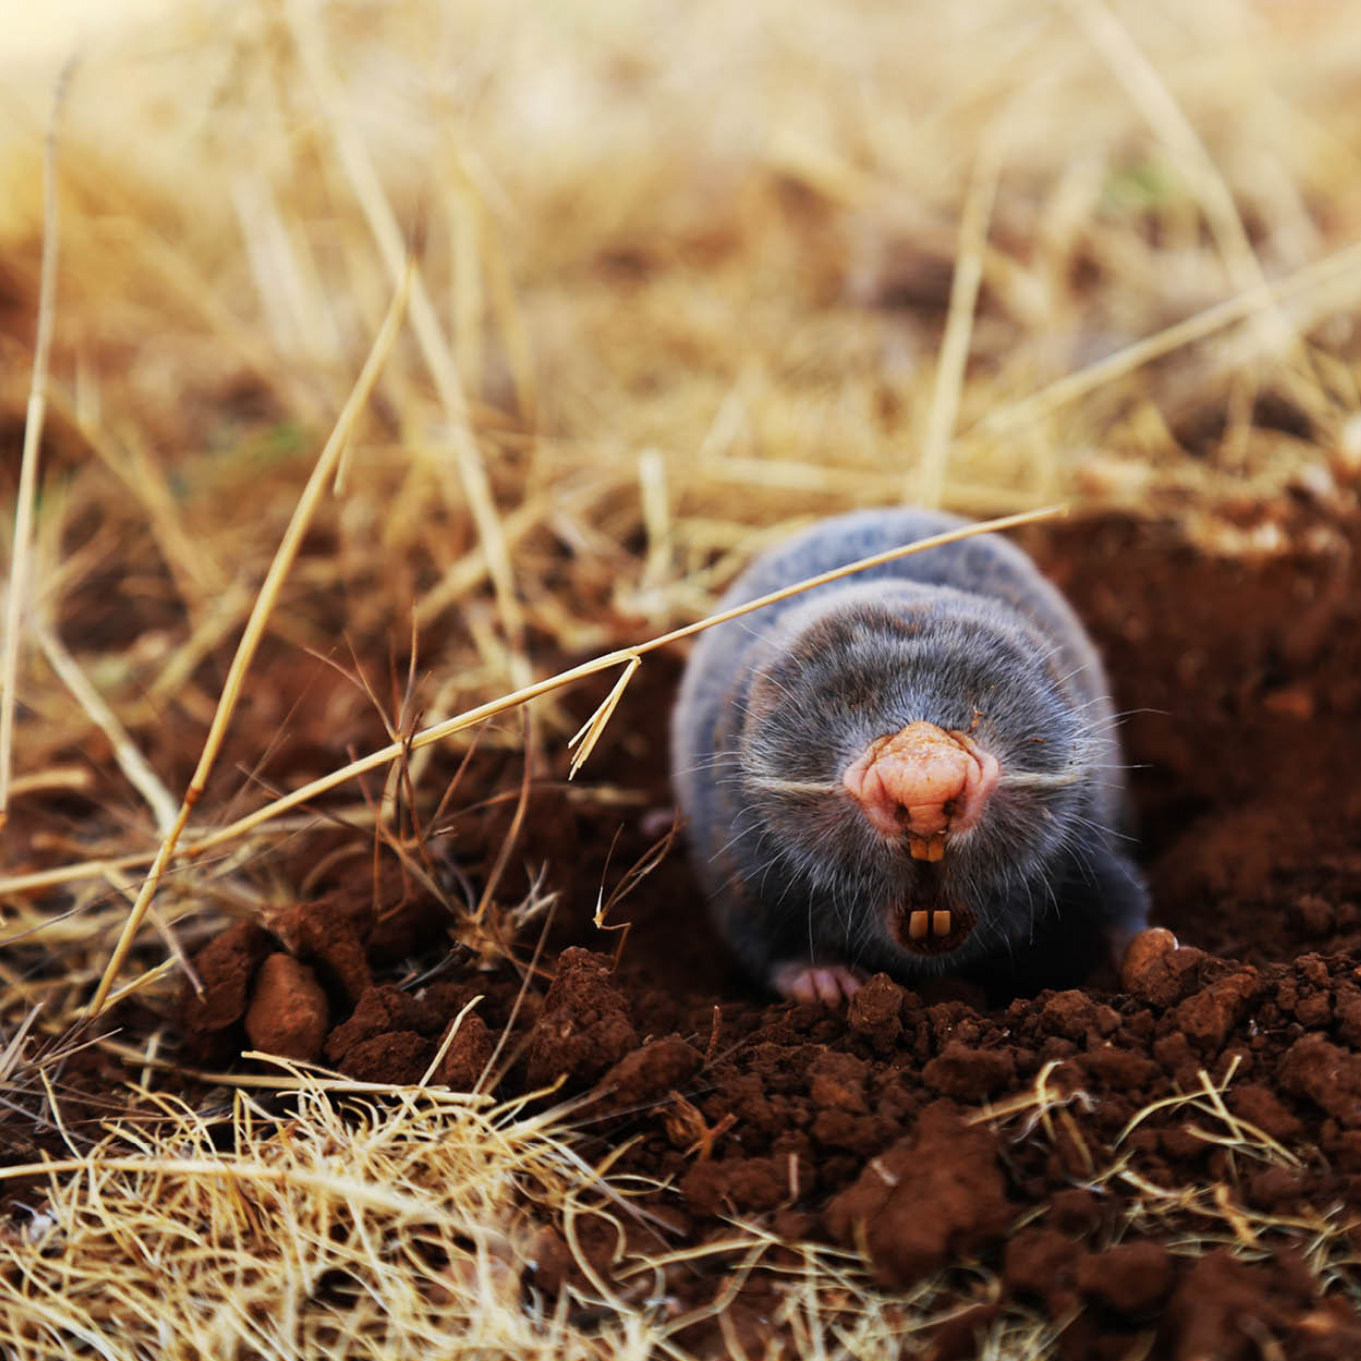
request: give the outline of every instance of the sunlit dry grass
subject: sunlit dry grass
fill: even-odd
[[[1220,3],[1187,8],[978,0],[968,5],[526,3],[314,6],[259,0],[230,8],[195,4],[82,51],[61,114],[52,305],[42,308],[43,144],[61,54],[15,73],[0,102],[0,404],[12,734],[1,959],[4,1096],[51,1133],[63,1095],[43,1084],[101,983],[166,1017],[192,948],[229,916],[265,916],[282,895],[277,854],[325,824],[315,803],[266,822],[260,811],[301,785],[360,839],[441,804],[451,767],[411,735],[501,701],[580,657],[616,655],[704,616],[733,571],[775,536],[830,510],[916,499],[986,516],[1068,501],[1172,519],[1212,551],[1273,552],[1290,498],[1336,501],[1361,465],[1356,308],[1361,299],[1361,37],[1345,5]],[[532,1237],[576,1196],[612,1197],[578,1159],[566,1128],[444,1092],[357,1094],[306,1078],[289,1119],[235,1088],[207,1112],[143,1091],[163,1120],[72,1131],[67,1170],[48,1175],[36,1227],[5,1240],[6,1347],[37,1357],[79,1344],[110,1356],[498,1351],[627,1356],[675,1346],[676,1322],[650,1294],[547,1313],[522,1294]],[[850,1355],[886,1355],[937,1306],[876,1295],[852,1262],[809,1249],[782,1318],[811,1355],[835,1336]],[[383,667],[415,656],[419,691],[379,722],[372,696],[314,658]],[[1079,1128],[1081,1098],[1040,1082],[1032,1100],[989,1115],[1042,1138]],[[1202,1187],[1176,1213],[1219,1219],[1228,1235],[1314,1232],[1316,1268],[1345,1275],[1335,1232],[1235,1219]],[[1209,1086],[1187,1112],[1248,1157],[1294,1158],[1226,1117]],[[530,764],[562,752],[577,725],[549,692],[535,702]],[[999,1320],[984,1355],[1042,1353],[1053,1327],[1021,1316]],[[143,878],[179,811],[193,859],[172,865],[152,898]],[[52,333],[42,443],[30,407],[40,314]],[[328,768],[270,774],[291,740],[332,745]],[[158,1075],[167,1027],[117,1040]],[[585,749],[627,727],[627,697],[584,730]],[[1088,1148],[1092,1176],[1139,1175],[1114,1149]],[[348,768],[388,746],[376,797]],[[731,1262],[766,1263],[769,1243],[743,1229]],[[314,499],[281,556],[308,474],[321,466]],[[405,287],[401,331],[382,329]],[[478,740],[516,746],[517,727]]]
[[[688,1355],[686,1332],[715,1321],[753,1273],[768,1276],[781,1301],[771,1322],[813,1355],[834,1335],[855,1357],[897,1357],[904,1342],[949,1317],[951,1291],[937,1278],[893,1298],[875,1290],[854,1255],[812,1246],[792,1253],[771,1235],[738,1224],[714,1243],[681,1249],[618,1247],[608,1282],[579,1246],[580,1225],[594,1217],[629,1233],[653,1218],[629,1203],[635,1186],[601,1177],[574,1152],[575,1137],[562,1114],[543,1116],[439,1088],[388,1088],[293,1072],[257,1085],[288,1094],[286,1104],[246,1085],[208,1090],[195,1109],[177,1097],[142,1089],[143,1120],[113,1125],[104,1141],[84,1155],[3,1170],[5,1179],[41,1177],[42,1206],[0,1234],[0,1343],[16,1361],[89,1352],[106,1357],[533,1356],[611,1358]],[[538,1282],[554,1242],[578,1255],[583,1274],[551,1299]],[[708,1280],[713,1299],[681,1309],[670,1290],[677,1276]],[[1045,1325],[1013,1310],[992,1329],[996,1335],[1042,1337]]]

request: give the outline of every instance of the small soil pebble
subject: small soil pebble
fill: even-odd
[[[885,974],[880,973],[869,979],[851,998],[848,1017],[852,1029],[868,1039],[877,1052],[887,1052],[893,1049],[902,1030],[901,1012],[905,991]]]
[[[621,1108],[645,1106],[663,1099],[667,1094],[688,1082],[703,1064],[703,1058],[696,1049],[679,1036],[671,1036],[647,1044],[627,1054],[606,1073],[598,1085],[610,1105]]]
[[[327,1058],[334,1063],[343,1063],[350,1050],[363,1041],[388,1032],[409,1030],[431,1035],[439,1026],[442,1020],[435,1011],[401,989],[391,985],[379,985],[366,989],[348,1020],[334,1029],[327,1039],[325,1049]]]
[[[434,1043],[417,1032],[397,1030],[373,1036],[351,1047],[340,1065],[341,1071],[359,1081],[411,1086],[421,1081],[434,1055]]]
[[[186,985],[180,1008],[180,1021],[188,1037],[201,1037],[230,1028],[244,1016],[248,1002],[250,984],[256,969],[271,947],[270,936],[253,922],[240,922],[228,928],[197,952],[192,962],[203,989],[201,997]]]
[[[285,953],[273,953],[265,959],[257,975],[251,1003],[245,1019],[246,1030],[252,1045],[259,1050],[284,1057],[310,1062],[320,1055],[329,1023],[329,1007],[326,996],[312,970]]]
[[[1330,1043],[1319,1034],[1306,1034],[1294,1042],[1278,1064],[1278,1080],[1285,1091],[1311,1100],[1345,1127],[1361,1126],[1361,1057]]]
[[[1173,1014],[1178,1028],[1194,1043],[1205,1049],[1218,1051],[1251,1002],[1263,990],[1263,983],[1256,969],[1248,966],[1220,979],[1180,1003]]]
[[[883,1284],[909,1285],[928,1272],[1001,1240],[1015,1215],[1008,1201],[995,1136],[983,1126],[966,1124],[953,1102],[941,1101],[924,1108],[912,1134],[869,1162],[853,1185],[829,1202],[824,1219],[833,1239],[848,1246],[863,1238],[878,1277]]]
[[[637,1046],[638,1035],[631,1021],[627,1002],[611,980],[611,962],[607,957],[575,946],[561,953],[557,976],[549,990],[531,1038],[528,1060],[529,1081],[535,1085],[545,1085],[565,1076],[572,1086],[588,1085]]]
[[[1126,952],[1121,968],[1121,982],[1127,991],[1141,1000],[1162,1007],[1170,1005],[1194,989],[1203,953],[1197,949],[1179,946],[1171,932],[1160,928],[1154,928],[1137,935]]]
[[[372,981],[371,967],[365,946],[364,914],[353,910],[343,910],[333,898],[314,902],[292,904],[271,923],[271,930],[287,944],[291,953],[314,964],[319,975],[328,986],[338,987],[353,1002],[357,1002]]]
[[[1111,1308],[1126,1314],[1142,1313],[1157,1304],[1168,1290],[1172,1279],[1172,1258],[1165,1246],[1145,1241],[1136,1241],[1117,1245],[1100,1253],[1087,1254],[1077,1264],[1077,1284],[1084,1293],[1096,1297]]]
[[[958,1041],[951,1040],[938,1056],[926,1065],[922,1075],[926,1084],[943,1095],[966,1101],[979,1101],[1008,1086],[1014,1076],[1015,1068],[1013,1057],[1004,1050],[978,1050]]]
[[[495,1049],[494,1037],[483,1019],[474,1012],[470,1012],[457,1021],[458,1030],[436,1069],[433,1080],[457,1091],[473,1091],[482,1077]],[[447,1030],[439,1039],[442,1045],[448,1034]],[[451,1021],[448,1026],[453,1027],[456,1021]]]

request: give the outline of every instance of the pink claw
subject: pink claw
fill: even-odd
[[[787,963],[777,967],[772,976],[772,985],[779,994],[789,1000],[805,1003],[821,1001],[830,1007],[839,1006],[843,1000],[849,1000],[865,981],[865,974],[844,966],[816,966],[809,964]]]

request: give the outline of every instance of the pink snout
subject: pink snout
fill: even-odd
[[[875,828],[888,837],[908,836],[911,856],[933,862],[943,858],[947,833],[964,831],[978,823],[1001,774],[998,762],[991,754],[980,749],[962,732],[945,730],[922,720],[875,741],[844,771],[843,784]]]

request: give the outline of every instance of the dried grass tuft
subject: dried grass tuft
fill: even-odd
[[[278,1357],[461,1355],[614,1358],[690,1355],[685,1334],[714,1321],[722,1331],[728,1304],[758,1276],[777,1301],[771,1322],[811,1356],[833,1342],[858,1357],[888,1358],[950,1316],[959,1282],[936,1277],[895,1298],[876,1290],[855,1255],[824,1247],[796,1248],[740,1223],[718,1241],[676,1250],[619,1248],[607,1283],[580,1244],[577,1226],[597,1217],[626,1228],[648,1218],[629,1204],[638,1187],[585,1164],[576,1150],[568,1110],[525,1116],[522,1101],[505,1104],[436,1087],[393,1088],[287,1069],[255,1095],[245,1086],[208,1088],[194,1106],[153,1088],[139,1091],[141,1117],[110,1123],[104,1140],[84,1154],[0,1169],[0,1179],[25,1182],[29,1219],[0,1232],[0,1347],[17,1361],[88,1351],[107,1358],[257,1356]],[[554,1239],[572,1245],[583,1280],[550,1303],[536,1285],[539,1259]],[[681,1311],[668,1285],[676,1275],[712,1278],[713,1300]],[[991,1325],[994,1335],[1041,1337],[1053,1328],[1013,1310]],[[989,1280],[980,1275],[975,1293],[986,1298]]]
[[[1262,1163],[1297,1170],[1319,1158],[1317,1150],[1305,1145],[1293,1150],[1229,1108],[1224,1099],[1237,1073],[1240,1059],[1233,1057],[1219,1081],[1202,1069],[1198,1074],[1198,1089],[1160,1098],[1137,1111],[1111,1140],[1082,1127],[1096,1105],[1084,1090],[1053,1081],[1058,1063],[1045,1064],[1028,1094],[981,1108],[971,1122],[987,1124],[1015,1144],[1036,1139],[1057,1153],[1075,1153],[1086,1171],[1080,1183],[1101,1194],[1118,1194],[1126,1210],[1120,1233],[1136,1232],[1159,1239],[1180,1255],[1195,1257],[1225,1245],[1248,1260],[1264,1260],[1286,1243],[1298,1251],[1325,1291],[1340,1291],[1354,1301],[1361,1300],[1361,1269],[1352,1242],[1355,1226],[1351,1212],[1341,1202],[1324,1211],[1311,1208],[1301,1215],[1271,1214],[1250,1205],[1242,1194],[1241,1178]],[[1180,1130],[1224,1151],[1223,1177],[1208,1183],[1167,1184],[1167,1178],[1150,1170],[1127,1142],[1133,1131],[1150,1121]]]

